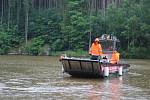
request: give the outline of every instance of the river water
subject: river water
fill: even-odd
[[[124,74],[122,77],[117,77],[115,76],[105,79],[96,78],[98,79],[76,78],[74,78],[62,73],[61,70],[61,64],[58,60],[58,57],[38,56],[0,56],[0,100],[150,100],[150,60],[139,60],[141,59],[135,60],[126,60],[130,65],[131,63],[131,67],[129,72]]]

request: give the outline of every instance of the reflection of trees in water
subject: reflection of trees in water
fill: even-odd
[[[108,79],[107,79],[99,83],[99,85],[95,86],[93,86],[95,87],[91,89],[88,94],[88,99],[91,100],[120,100],[122,95],[122,89],[121,91],[122,85],[122,77],[118,77],[120,78]]]

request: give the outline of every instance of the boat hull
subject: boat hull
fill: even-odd
[[[73,76],[80,77],[102,77],[104,76],[106,67],[108,68],[108,72],[110,72],[107,74],[119,73],[119,68],[122,67],[123,72],[127,71],[128,67],[130,67],[130,65],[128,64],[114,64],[101,62],[98,60],[94,60],[79,58],[67,58],[69,57],[61,59],[63,70],[64,72],[69,74]]]

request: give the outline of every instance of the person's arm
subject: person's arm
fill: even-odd
[[[93,54],[92,53],[92,45],[89,50],[89,55]]]
[[[120,55],[117,51],[116,56],[117,59],[116,59],[118,63],[120,59]]]
[[[102,52],[102,48],[100,43],[99,45],[99,53],[101,56]]]
[[[89,54],[90,56],[91,54],[91,49],[90,47]]]

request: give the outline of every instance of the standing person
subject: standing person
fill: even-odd
[[[100,56],[101,59],[102,52],[102,48],[100,43],[99,38],[96,38],[92,44],[90,48],[89,53],[91,55],[91,59],[94,60],[98,60]]]

